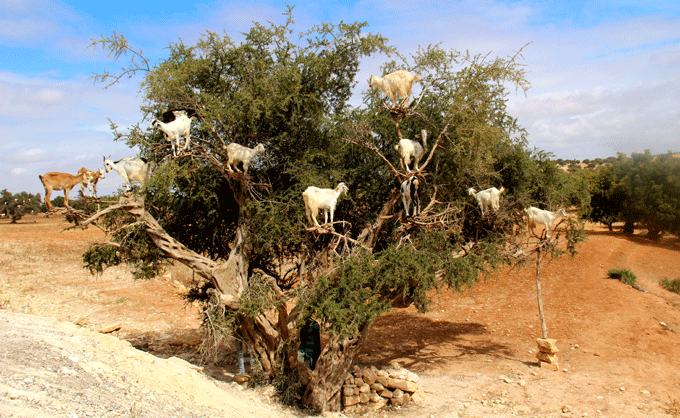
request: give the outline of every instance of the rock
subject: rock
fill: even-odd
[[[387,404],[388,400],[389,399],[381,398],[376,402],[372,402],[367,405],[367,410],[370,411],[375,411],[381,408]]]
[[[556,346],[556,340],[554,339],[548,339],[538,338],[537,340],[537,344],[540,351],[550,354],[555,354],[559,352],[559,350]]]
[[[116,322],[116,323],[111,324],[102,328],[98,330],[99,333],[106,334],[116,331],[122,328],[122,324],[120,322]]]
[[[512,383],[512,380],[506,376],[502,375],[500,377],[499,375],[499,380],[503,381],[505,383]]]
[[[390,399],[390,403],[395,406],[399,406],[404,405],[409,402],[410,398],[410,395],[398,389],[394,391],[394,396]]]
[[[558,356],[553,354],[552,355],[541,351],[540,351],[536,353],[536,358],[541,361],[548,363],[558,363]]]
[[[369,385],[365,383],[363,385],[359,387],[359,392],[362,393],[370,393],[371,391],[371,389]]]
[[[518,384],[520,387],[524,387],[526,386],[526,382],[524,380],[520,379],[518,382]]]
[[[345,407],[354,405],[359,403],[361,401],[360,400],[359,396],[346,396],[344,397],[343,398],[343,404]]]
[[[364,414],[369,411],[368,410],[367,406],[359,404],[352,404],[354,405],[345,406],[344,410],[346,413],[359,415],[360,414]]]
[[[83,326],[87,324],[89,320],[90,319],[86,316],[81,316],[74,320],[74,324],[79,326]]]
[[[357,387],[353,385],[344,385],[342,391],[343,395],[346,396],[353,396],[354,394],[354,389]]]
[[[371,384],[370,386],[371,390],[373,390],[377,392],[379,392],[386,389],[385,388],[384,385],[378,382]]]
[[[387,386],[390,379],[388,375],[385,372],[385,375],[378,374],[376,378],[376,381],[384,386]]]
[[[376,403],[383,399],[381,396],[374,392],[372,392],[371,394],[370,392],[369,398],[370,402]]]
[[[363,381],[369,385],[371,385],[376,382],[377,377],[375,373],[369,369],[364,369],[363,372]]]
[[[393,392],[388,389],[384,389],[384,390],[377,392],[380,396],[385,398],[389,399],[393,397]]]
[[[411,400],[414,402],[418,403],[426,401],[425,400],[425,396],[422,390],[418,389],[418,390],[414,392],[411,396]]]
[[[416,383],[420,380],[419,376],[416,373],[409,371],[406,374],[406,379],[409,381]]]
[[[416,383],[406,380],[398,379],[394,379],[390,378],[385,386],[392,389],[398,389],[404,391],[413,393],[418,389],[418,385]]]
[[[543,361],[539,361],[539,363],[540,367],[548,370],[557,371],[559,370],[559,364],[557,363],[548,363]]]
[[[370,392],[361,392],[359,396],[360,402],[364,404],[369,402],[370,400]]]
[[[354,382],[354,386],[355,384],[358,388],[359,387],[363,386],[365,382],[364,382],[362,378],[358,377],[355,377]]]

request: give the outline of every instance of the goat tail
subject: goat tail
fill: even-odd
[[[418,82],[420,81],[420,77],[416,74],[417,75],[414,75],[412,83],[413,82]]]
[[[505,191],[504,187],[502,185],[501,188],[499,190],[499,195]]]

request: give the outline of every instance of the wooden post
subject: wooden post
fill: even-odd
[[[544,339],[548,338],[546,325],[543,308],[541,289],[540,275],[541,263],[542,252],[542,248],[539,246],[537,250],[537,269],[536,276],[537,298],[539,311],[539,315],[541,324],[542,336]]]

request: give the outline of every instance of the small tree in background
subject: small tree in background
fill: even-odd
[[[609,160],[612,166],[599,168],[592,179],[591,211],[586,215],[589,220],[606,224],[611,231],[613,223],[619,220],[625,220],[624,232],[632,233],[634,224],[640,221],[648,231],[647,236],[653,239],[658,237],[663,231],[677,235],[680,229],[680,159],[670,153],[654,156],[648,150],[643,153],[634,153],[629,157],[620,152],[616,159]]]
[[[0,213],[4,214],[4,216],[11,218],[11,223],[17,223],[24,215],[41,211],[41,199],[39,194],[35,195],[24,192],[13,194],[4,189],[0,193]]]
[[[239,44],[227,36],[208,32],[192,47],[179,42],[170,45],[168,58],[152,66],[118,34],[92,42],[118,58],[129,53],[134,57],[119,75],[99,75],[98,81],[114,82],[122,75],[144,74],[142,115],[152,118],[169,109],[193,109],[198,117],[192,127],[193,147],[175,158],[160,133],[150,133],[138,126],[125,134],[114,132],[158,167],[142,193],[96,213],[85,222],[99,222],[111,230],[113,245],[95,245],[84,255],[87,266],[94,271],[124,261],[135,264],[138,277],[148,277],[160,271],[168,258],[188,265],[202,280],[190,295],[203,303],[206,328],[216,341],[227,331],[247,344],[266,379],[288,388],[298,375],[301,389],[294,397],[317,411],[340,409],[342,381],[357,358],[374,318],[396,306],[415,305],[421,312],[429,309],[431,290],[470,288],[482,273],[512,259],[507,254],[523,207],[548,195],[551,204],[567,204],[571,198],[553,186],[555,180],[565,180],[545,153],[527,151],[526,133],[506,111],[507,85],[523,91],[528,87],[519,54],[502,59],[443,50],[438,46],[427,46],[408,59],[399,56],[381,35],[361,33],[366,24],[322,24],[294,37],[291,9],[284,25],[254,25]],[[422,93],[408,108],[385,109],[381,92],[364,87],[363,104],[355,108],[348,104],[362,57],[380,52],[396,58],[375,71],[376,75],[405,68],[421,77]],[[307,226],[301,194],[309,185],[332,188],[341,180],[349,186],[349,197],[339,200],[334,224],[320,228]],[[394,145],[402,138],[414,138],[424,130],[428,131],[427,157],[417,172],[400,171]],[[319,322],[324,343],[314,371],[296,360],[299,329],[310,320]],[[422,214],[407,218],[399,208],[400,192],[389,186],[415,174],[421,182]],[[243,174],[228,170],[226,145],[233,142],[252,147],[261,142],[267,151]],[[482,216],[475,201],[467,193],[468,187],[485,188],[493,185],[508,188],[502,210]]]

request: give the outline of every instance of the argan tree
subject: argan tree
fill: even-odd
[[[41,199],[39,194],[35,195],[24,192],[12,194],[5,189],[0,192],[0,214],[1,214],[10,218],[12,224],[16,223],[25,215],[34,212],[39,212],[41,209]]]
[[[112,231],[110,242],[93,246],[85,255],[86,265],[94,271],[119,262],[132,262],[139,277],[155,275],[169,259],[188,265],[201,280],[190,296],[203,302],[205,325],[211,339],[232,335],[246,343],[267,379],[288,390],[288,394],[318,411],[341,409],[341,383],[358,356],[374,319],[394,306],[414,305],[421,311],[428,310],[430,290],[448,288],[460,290],[473,285],[482,273],[502,263],[519,214],[511,209],[527,203],[541,175],[540,165],[526,148],[526,133],[505,110],[509,87],[523,92],[528,86],[518,55],[503,59],[426,47],[409,57],[398,55],[383,36],[363,32],[366,24],[323,24],[296,35],[290,9],[285,25],[255,23],[238,43],[225,34],[207,33],[193,46],[171,43],[167,59],[152,64],[119,33],[93,41],[93,46],[106,49],[116,58],[131,58],[119,73],[97,75],[97,80],[108,84],[124,76],[142,75],[141,91],[145,100],[139,114],[148,120],[169,110],[190,109],[196,112],[190,149],[174,157],[161,134],[137,127],[123,134],[112,123],[117,138],[139,148],[142,156],[156,164],[150,181],[136,194],[91,216],[85,223],[96,222]],[[421,77],[411,103],[395,109],[383,104],[384,94],[355,79],[362,59],[378,52],[394,59],[372,70],[376,75],[404,68]],[[341,181],[349,186],[349,197],[340,197],[334,223],[313,227],[306,222],[301,194],[309,185],[332,189]],[[469,187],[481,188],[513,184],[524,191],[518,199],[510,191],[501,210],[483,216],[466,192]],[[313,371],[296,359],[300,328],[311,319],[321,324],[322,349]],[[426,154],[418,171],[406,172],[400,169],[395,147],[401,137],[415,139],[424,129],[427,133]],[[226,146],[233,142],[252,147],[261,142],[265,148],[246,174],[228,169]],[[398,184],[412,175],[418,177],[423,211],[412,218],[403,215]],[[355,108],[349,104],[358,84],[363,103]]]

